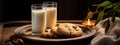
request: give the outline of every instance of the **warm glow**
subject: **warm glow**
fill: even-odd
[[[86,20],[81,24],[84,25],[87,27],[89,27],[94,28],[95,22],[90,20],[90,19]]]
[[[90,19],[88,19],[87,24],[90,25]]]

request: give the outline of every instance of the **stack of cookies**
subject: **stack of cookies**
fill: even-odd
[[[83,35],[84,33],[84,32],[81,27],[77,24],[67,23],[61,23],[57,24],[57,26],[55,28],[51,29],[47,29],[47,30],[42,32],[41,35],[43,37],[56,38],[65,38],[78,37]]]

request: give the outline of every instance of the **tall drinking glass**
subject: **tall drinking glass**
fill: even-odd
[[[45,9],[43,5],[44,4],[34,4],[31,6],[32,14],[32,30],[33,34],[39,34],[43,32],[46,28],[46,20]]]
[[[43,4],[46,10],[46,18],[47,16],[46,21],[46,28],[50,28],[51,29],[55,27],[57,22],[57,2],[43,2]]]

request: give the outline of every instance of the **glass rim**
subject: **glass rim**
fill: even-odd
[[[46,1],[42,3],[44,4],[47,5],[45,4],[54,5],[52,4],[56,5],[57,3],[58,2],[50,1]]]
[[[32,4],[31,7],[42,7],[44,5],[42,4]]]
[[[32,10],[38,10],[39,8],[39,10],[44,8],[44,5],[42,4],[32,4],[31,7]]]

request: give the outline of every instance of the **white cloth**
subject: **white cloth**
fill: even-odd
[[[111,28],[111,30],[106,36],[105,31],[105,27],[104,29],[103,24],[107,19],[108,21],[108,18],[101,21],[95,26],[95,28],[97,31],[97,36],[91,41],[91,45],[120,45],[120,18],[118,17],[114,18],[116,19],[114,23],[113,24],[110,20],[110,26],[109,31]],[[111,21],[111,18],[110,19]]]

